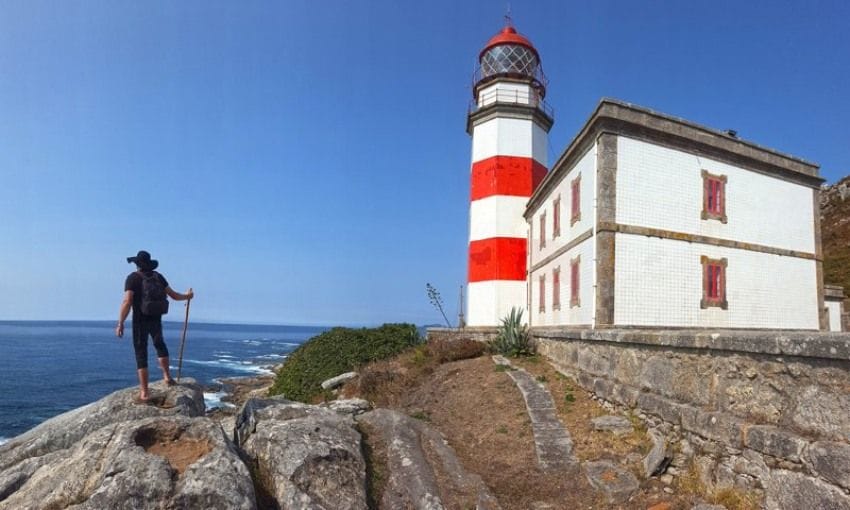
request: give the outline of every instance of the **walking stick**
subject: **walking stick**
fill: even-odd
[[[182,363],[185,344],[187,330],[188,326],[189,312],[191,300],[192,299],[188,299],[186,303],[186,309],[183,329],[180,349],[179,354],[178,374],[177,379],[178,384],[181,378],[182,368]]]

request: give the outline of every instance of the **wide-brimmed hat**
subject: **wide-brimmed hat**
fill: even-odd
[[[133,257],[127,257],[127,263],[135,263],[140,269],[147,270],[155,270],[158,266],[158,260],[152,260],[150,255],[147,251],[141,250]]]

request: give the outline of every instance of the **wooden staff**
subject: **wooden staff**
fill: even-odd
[[[190,307],[191,299],[188,299],[186,303],[186,309],[183,329],[180,349],[179,354],[178,374],[177,379],[178,384],[181,378],[182,368],[182,363],[184,350],[189,317],[189,311]]]

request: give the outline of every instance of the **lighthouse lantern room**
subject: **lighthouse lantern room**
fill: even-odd
[[[528,298],[527,283],[527,224],[523,216],[527,202],[547,171],[547,135],[553,121],[552,111],[545,102],[546,80],[542,71],[539,54],[530,41],[510,24],[489,40],[479,55],[479,65],[474,75],[473,100],[468,117],[467,130],[472,138],[470,225],[468,273],[468,326],[496,326],[512,307],[525,308]]]

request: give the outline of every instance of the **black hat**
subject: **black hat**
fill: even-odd
[[[152,260],[150,255],[147,251],[141,250],[133,257],[127,257],[127,263],[135,263],[140,269],[145,270],[155,270],[158,266],[158,260]]]

